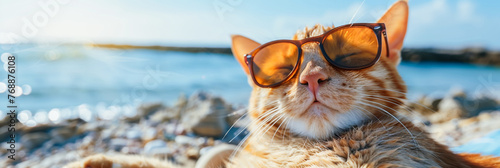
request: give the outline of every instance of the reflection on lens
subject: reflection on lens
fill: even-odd
[[[343,68],[355,69],[356,68],[363,68],[371,64],[375,61],[377,55],[379,45],[377,39],[376,35],[372,29],[367,27],[361,26],[354,26],[352,27],[346,27],[338,30],[327,36],[323,43],[323,47],[328,57],[334,64]]]
[[[261,85],[267,86],[275,84],[281,82],[287,78],[292,72],[294,67],[297,62],[298,56],[298,49],[295,45],[291,43],[276,43],[265,47],[258,51],[253,60],[253,74],[257,82]]]

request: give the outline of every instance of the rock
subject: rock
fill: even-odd
[[[51,139],[54,140],[55,143],[62,143],[69,138],[70,138],[75,135],[76,131],[76,127],[60,127],[62,128],[57,128],[50,131]]]
[[[20,124],[16,124],[16,132],[17,131],[23,131],[25,133],[45,132],[49,132],[51,130],[55,128],[58,128],[63,127],[68,125],[50,125],[46,124],[34,126],[35,127],[20,127],[22,128],[17,127],[18,125],[22,125]]]
[[[194,138],[182,135],[177,136],[175,138],[175,142],[180,145],[187,145],[194,144],[196,143],[196,139]]]
[[[96,134],[95,132],[91,132],[83,138],[81,143],[80,148],[86,149],[94,145],[95,145],[95,143],[97,136],[96,138]]]
[[[498,102],[494,99],[486,96],[481,96],[473,98],[468,98],[466,93],[462,90],[458,89],[452,89],[449,95],[444,98],[439,102],[438,109],[438,113],[433,115],[429,116],[429,120],[434,123],[438,123],[442,122],[447,121],[454,118],[467,118],[476,116],[480,113],[484,111],[493,110],[497,109],[499,106]]]
[[[480,121],[479,120],[477,117],[473,117],[471,118],[467,118],[462,120],[458,123],[459,125],[459,127],[466,127],[468,126],[476,123]]]
[[[167,147],[167,143],[165,141],[161,140],[155,140],[148,142],[144,147],[144,152],[148,154],[153,154],[156,148],[157,149],[165,148]]]
[[[474,99],[470,100],[469,100],[464,104],[463,105],[464,107],[468,112],[467,118],[468,117],[476,116],[483,111],[494,110],[495,110],[499,107],[500,107],[497,101],[494,99],[490,97],[485,96],[481,96]]]
[[[48,133],[40,132],[36,132],[32,133],[26,134],[21,137],[21,142],[20,142],[27,150],[31,150],[40,146],[51,138],[49,134]]]
[[[138,107],[137,110],[137,115],[133,117],[129,117],[125,118],[126,121],[134,123],[138,122],[142,119],[145,118],[149,118],[149,116],[162,109],[165,108],[162,103],[153,103],[149,104],[144,104]]]
[[[160,148],[155,148],[150,150],[150,151],[144,153],[147,155],[151,155],[156,157],[165,158],[171,158],[175,154],[173,150],[167,147],[158,147]]]
[[[426,48],[417,49],[415,48],[403,48],[401,55],[403,60],[415,62],[425,61],[440,62],[454,62],[471,63],[487,65],[500,65],[500,53],[497,51],[487,50],[483,48],[468,48],[457,50],[446,49]]]
[[[128,145],[128,141],[127,139],[119,138],[114,138],[116,139],[111,139],[109,145],[110,143],[109,147],[110,146],[109,148],[112,150],[117,151],[121,151],[122,149],[123,148]]]
[[[467,116],[467,112],[465,108],[461,105],[467,100],[465,100],[465,96],[446,96],[441,102],[438,107],[439,109],[438,113],[433,115],[429,118],[431,122],[436,123],[438,123],[450,120],[456,118],[461,118]]]
[[[158,111],[164,107],[162,103],[153,103],[149,104],[144,104],[138,107],[137,111],[138,115],[142,117],[146,117]]]
[[[151,127],[147,127],[147,129],[146,127],[142,133],[141,139],[145,142],[148,142],[153,140],[156,139],[158,131],[155,128]]]
[[[232,107],[224,102],[221,98],[216,97],[212,97],[204,92],[200,92],[192,95],[187,103],[186,107],[181,120],[182,124],[187,130],[195,133],[200,136],[205,136],[218,137],[222,136],[229,127],[225,119],[231,110],[232,112]]]
[[[128,139],[136,140],[141,139],[142,135],[142,133],[140,129],[136,128],[133,128],[129,130],[126,133],[127,140]]]
[[[79,125],[77,128],[77,134],[82,134],[88,132],[93,132],[97,131],[99,132],[105,129],[106,128],[108,128],[108,126],[104,124],[106,122],[102,122],[96,121],[97,122],[92,122],[80,124]]]
[[[174,119],[175,120],[179,120],[181,116],[180,117],[182,110],[183,112],[188,102],[184,94],[181,94],[178,100],[172,108],[165,108],[155,113],[151,116],[151,120],[153,121],[160,122],[166,122]]]
[[[186,150],[186,154],[187,158],[195,160],[199,158],[200,155],[199,150],[197,147],[191,147]]]
[[[123,147],[121,151],[121,153],[130,154],[139,154],[142,149],[143,148],[137,147],[133,147],[125,146],[127,147]]]
[[[409,103],[409,107],[414,111],[415,111],[424,116],[435,114],[438,109],[437,104],[433,108],[433,102],[436,100],[431,97],[427,96],[422,96],[415,102],[411,102]],[[407,115],[412,115],[411,112],[407,112],[406,110],[401,111]]]

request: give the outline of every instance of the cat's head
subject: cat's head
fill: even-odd
[[[324,58],[318,43],[307,43],[302,46],[302,62],[296,74],[290,79],[278,86],[269,88],[260,87],[254,84],[249,75],[249,83],[253,88],[249,105],[249,114],[254,122],[252,131],[272,130],[280,132],[284,131],[297,135],[317,139],[327,138],[339,131],[359,124],[365,121],[383,117],[391,117],[405,98],[406,88],[396,69],[401,59],[400,53],[406,31],[408,16],[408,6],[406,1],[398,1],[377,21],[386,25],[389,53],[388,58],[385,50],[378,62],[372,66],[361,70],[347,70],[333,67]],[[261,44],[242,36],[236,35],[232,37],[232,50],[235,57],[248,75],[249,71],[244,55],[256,48]],[[317,25],[312,28],[306,28],[294,35],[293,39],[298,40],[320,35],[333,28]]]

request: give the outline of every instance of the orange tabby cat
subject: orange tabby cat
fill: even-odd
[[[432,140],[424,130],[420,129],[397,114],[401,108],[406,92],[406,87],[396,68],[401,59],[400,54],[406,31],[408,16],[408,6],[406,1],[398,1],[377,22],[386,24],[389,54],[383,52],[379,61],[372,66],[358,70],[348,70],[332,66],[325,58],[319,44],[315,42],[302,44],[302,61],[297,73],[283,83],[272,87],[259,87],[256,79],[249,83],[253,86],[249,107],[249,115],[253,121],[249,127],[251,133],[239,152],[229,161],[228,167],[373,167],[489,167],[500,166],[500,161],[494,158],[466,155],[460,156],[449,151],[447,147]],[[232,49],[234,55],[252,80],[245,55],[261,45],[256,42],[242,36],[233,36]],[[317,25],[296,34],[293,39],[298,40],[319,36],[334,28]],[[260,73],[268,65],[262,64],[255,73]],[[350,33],[351,37],[339,37],[347,39],[364,33]],[[362,45],[352,41],[352,46],[358,47]],[[489,161],[479,161],[479,157]],[[277,55],[267,53],[269,57]],[[284,62],[275,59],[270,61]],[[259,79],[266,82],[267,79]]]
[[[500,159],[470,154],[457,155],[449,151],[447,147],[432,140],[425,131],[416,127],[398,114],[397,110],[406,110],[401,107],[407,90],[396,68],[400,61],[400,53],[406,31],[408,15],[408,6],[406,1],[398,1],[386,12],[378,22],[386,25],[388,46],[383,45],[380,60],[371,66],[356,70],[349,70],[333,67],[325,58],[319,44],[314,42],[306,43],[301,46],[302,52],[301,64],[296,69],[296,73],[283,82],[272,87],[259,87],[249,75],[250,84],[253,88],[249,106],[249,115],[252,121],[249,127],[250,135],[238,149],[226,147],[217,154],[208,154],[201,157],[199,167],[214,165],[239,168],[244,167],[423,167],[500,167]],[[157,160],[135,159],[140,157],[125,157],[96,155],[88,158],[82,162],[77,162],[67,167],[89,167],[96,168],[116,166],[127,167],[172,166],[163,162],[162,166]],[[260,44],[242,36],[233,36],[232,49],[235,57],[243,67],[246,73],[250,74],[244,55],[257,48]],[[334,28],[317,25],[296,34],[293,39],[298,40],[319,36]],[[286,62],[286,58],[278,57],[267,63]],[[338,37],[348,39],[357,36],[364,36],[363,31],[347,37]],[[364,47],[354,41],[351,47]],[[224,166],[220,157],[229,158]],[[228,151],[235,151],[234,157],[229,157]],[[279,54],[286,54],[294,51],[290,50]],[[262,69],[253,70],[264,73]],[[265,61],[260,68],[265,68]],[[272,73],[263,75],[277,75]]]

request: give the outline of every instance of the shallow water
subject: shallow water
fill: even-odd
[[[451,149],[455,152],[460,153],[466,152],[471,153],[480,153],[483,155],[492,155],[498,157],[500,157],[500,143],[497,142],[500,138],[500,130],[496,130],[483,137],[472,140],[461,146],[453,148]]]
[[[251,90],[242,69],[231,55],[208,53],[193,53],[136,49],[124,50],[88,47],[76,45],[46,45],[23,44],[1,48],[0,53],[9,52],[17,56],[17,69],[18,86],[31,86],[31,94],[17,97],[19,110],[29,110],[33,113],[40,111],[48,111],[54,108],[74,108],[84,103],[92,107],[98,105],[103,106],[135,104],[146,102],[162,102],[172,105],[182,92],[188,95],[196,91],[203,90],[220,96],[231,103],[246,105]],[[500,68],[495,67],[453,63],[413,63],[403,62],[399,67],[400,73],[408,86],[409,91],[408,98],[413,99],[423,94],[439,97],[445,95],[452,87],[460,87],[472,94],[481,94],[500,95]],[[6,76],[6,71],[1,71],[0,76]],[[5,78],[0,78],[2,82],[6,83]]]

